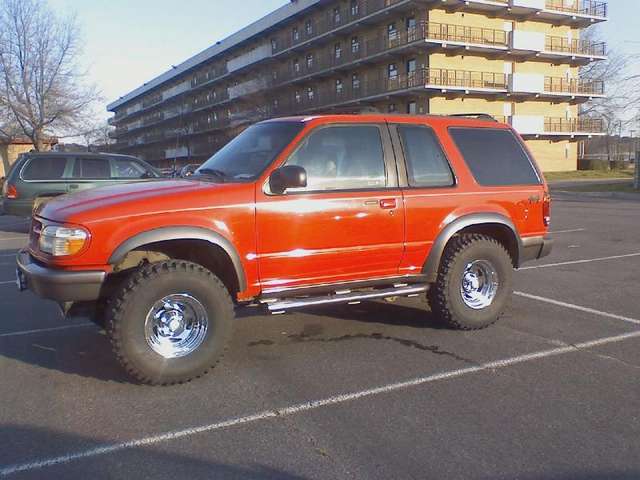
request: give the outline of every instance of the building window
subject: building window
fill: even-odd
[[[397,65],[398,64],[392,63],[388,65],[388,78],[391,80],[396,80],[398,76],[398,72]]]
[[[314,88],[312,87],[308,87],[307,90],[307,97],[309,101],[313,101],[313,100],[315,96]]]
[[[301,103],[302,98],[299,90],[296,90],[295,93],[295,99],[296,103]]]
[[[334,24],[336,24],[336,25],[341,23],[341,12],[339,7],[337,7],[333,9],[333,16]]]
[[[406,19],[407,39],[408,42],[412,42],[417,40],[417,25],[416,18],[414,17],[410,17]]]
[[[343,82],[341,79],[337,79],[335,82],[335,90],[338,95],[342,94],[343,92]]]
[[[407,113],[410,114],[414,115],[417,114],[417,103],[414,101],[409,101],[407,105]]]
[[[394,103],[392,103],[388,105],[388,112],[391,113],[396,113],[397,111],[397,105]]]
[[[308,54],[306,58],[306,63],[307,69],[309,69],[313,68],[314,62],[314,58],[313,54]]]
[[[275,39],[271,39],[271,46],[273,51],[275,51],[279,48],[278,47],[277,39],[273,38]]]
[[[277,110],[279,106],[279,102],[278,99],[274,99],[273,102],[273,109],[276,110]]]
[[[394,22],[387,25],[387,33],[389,41],[391,42],[396,40],[398,36],[398,34],[395,22]]]
[[[352,0],[350,6],[350,8],[351,16],[354,17],[359,15],[359,4],[358,0]]]
[[[305,23],[305,32],[307,36],[311,36],[313,33],[313,24],[311,20],[307,20]]]
[[[300,71],[300,64],[299,59],[294,59],[293,62],[293,70],[295,73],[299,73]]]
[[[360,44],[359,37],[355,36],[356,37],[352,37],[351,42],[351,50],[353,54],[358,53],[360,48]]]
[[[336,59],[340,59],[342,56],[342,48],[340,43],[336,43],[334,47],[334,55]]]
[[[299,31],[297,27],[293,27],[292,32],[292,40],[295,42],[299,41],[300,38]]]
[[[352,75],[352,89],[355,90],[359,90],[360,88],[361,83],[359,75],[357,73]]]

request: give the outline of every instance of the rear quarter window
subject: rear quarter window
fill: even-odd
[[[541,181],[526,150],[511,130],[503,129],[477,128],[457,128],[449,128],[450,134],[477,182],[482,186],[539,185]]]
[[[43,158],[33,158],[27,161],[27,163],[22,172],[22,178],[25,180],[37,181],[58,180],[62,179],[64,174],[67,162],[67,157],[45,157]]]

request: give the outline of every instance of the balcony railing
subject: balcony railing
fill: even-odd
[[[451,87],[475,89],[494,89],[503,90],[507,88],[507,75],[503,73],[484,72],[474,71],[443,69],[427,69],[427,84],[445,87]]]
[[[160,112],[158,113],[148,117],[144,118],[142,122],[142,126],[148,126],[159,122],[163,120],[164,120],[165,116],[164,117],[164,112]]]
[[[455,42],[479,44],[493,46],[493,45],[502,46],[507,46],[507,33],[503,30],[464,26],[460,25],[429,22],[426,25],[426,38],[428,39]]]
[[[606,44],[603,42],[592,42],[585,40],[574,39],[570,40],[564,37],[552,36],[547,36],[546,38],[545,49],[548,51],[576,55],[599,56],[606,56]]]
[[[548,93],[556,93],[560,94],[564,93],[569,94],[596,95],[604,95],[605,89],[603,81],[585,81],[578,79],[568,79],[560,77],[545,77],[545,82],[544,91]]]
[[[562,12],[584,15],[602,17],[607,17],[607,3],[602,1],[592,0],[546,0],[546,8],[550,10],[554,10]]]
[[[435,85],[439,87],[458,87],[468,89],[486,89],[507,90],[507,79],[505,74],[455,70],[433,69],[420,69],[416,71],[383,79],[370,79],[366,81],[344,83],[340,88],[325,86],[312,90],[299,91],[294,97],[280,103],[274,109],[274,114],[280,115],[285,114],[301,113],[306,111],[346,104],[406,90],[423,89],[428,85]]]
[[[546,116],[544,124],[544,131],[547,133],[604,133],[605,131],[603,119],[597,118],[570,118],[572,119],[547,117]]]
[[[154,96],[154,97],[143,100],[142,105],[143,108],[147,108],[157,104],[163,101],[163,96],[161,95],[162,94]]]

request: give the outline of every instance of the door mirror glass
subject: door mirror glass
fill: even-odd
[[[270,176],[269,181],[269,187],[272,194],[283,194],[288,188],[305,188],[307,185],[307,173],[304,168],[296,165],[288,165],[274,171]]]

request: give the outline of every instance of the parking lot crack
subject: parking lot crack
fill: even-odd
[[[334,337],[319,337],[310,335],[303,333],[298,334],[292,334],[287,336],[287,341],[279,344],[314,343],[336,343],[345,341],[370,340],[394,342],[403,346],[438,355],[450,357],[470,365],[478,365],[476,361],[469,359],[458,354],[444,349],[437,345],[428,345],[413,340],[376,333],[368,333],[350,334]],[[269,340],[260,340],[249,343],[248,346],[252,347],[259,346],[271,346],[277,343]]]

